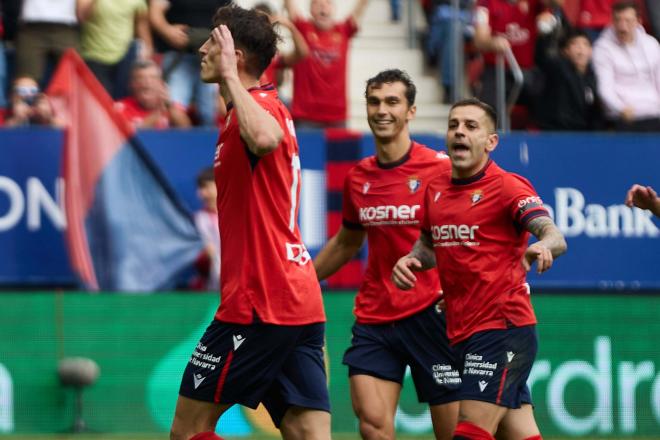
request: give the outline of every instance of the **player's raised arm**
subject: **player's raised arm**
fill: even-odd
[[[355,5],[351,13],[351,16],[354,22],[358,25],[360,24],[362,19],[364,15],[368,4],[368,0],[357,0]]]
[[[295,20],[303,18],[302,12],[297,2],[300,0],[284,0],[284,6],[290,19]]]
[[[257,103],[242,83],[238,73],[237,62],[245,62],[245,53],[239,48],[235,48],[231,33],[226,25],[220,25],[212,30],[212,38],[220,48],[220,74],[222,79],[221,87],[225,87],[231,98],[236,114],[242,138],[246,143],[251,152],[258,156],[262,156],[276,149],[282,139],[284,134],[282,129],[273,116]]]
[[[527,225],[527,230],[535,236],[539,241],[532,244],[527,248],[522,259],[522,263],[526,271],[529,271],[534,261],[537,261],[537,272],[542,273],[548,270],[552,266],[554,259],[566,252],[567,248],[567,244],[563,235],[551,219],[546,216],[541,216],[531,220]]]
[[[403,290],[408,290],[414,287],[416,281],[416,277],[413,272],[427,270],[436,267],[436,261],[430,236],[424,231],[422,231],[419,238],[416,242],[413,248],[409,254],[399,259],[393,269],[392,276],[392,280],[397,287]]]
[[[359,250],[363,245],[366,235],[366,231],[361,229],[350,229],[342,226],[337,234],[333,236],[318,254],[314,260],[314,266],[319,280],[323,280],[333,274],[351,259]]]

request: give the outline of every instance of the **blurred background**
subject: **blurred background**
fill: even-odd
[[[68,438],[66,432],[89,431],[93,438],[167,438],[182,372],[194,345],[218,308],[216,253],[212,236],[214,190],[207,176],[226,111],[216,87],[198,83],[196,47],[207,37],[212,13],[223,1],[2,0],[0,67],[0,435],[25,439]],[[299,222],[308,251],[314,256],[341,224],[341,195],[345,173],[359,159],[375,152],[364,109],[364,81],[386,68],[407,70],[418,87],[416,119],[409,125],[415,140],[442,151],[450,103],[469,95],[492,101],[500,118],[501,143],[492,157],[504,168],[530,178],[568,241],[569,251],[543,276],[530,275],[533,302],[539,321],[540,350],[529,381],[543,438],[660,438],[660,222],[650,212],[624,206],[626,190],[635,182],[660,188],[660,49],[657,42],[660,2],[647,0],[617,9],[610,0],[485,0],[481,1],[335,0],[331,18],[338,23],[352,22],[357,29],[344,46],[319,48],[312,37],[297,39],[297,22],[311,19],[308,0],[293,0],[298,19],[277,0],[265,2],[284,39],[271,77],[295,117],[303,174]],[[327,353],[334,436],[357,439],[357,424],[351,408],[346,369],[340,360],[349,343],[354,293],[360,284],[365,252],[323,284],[327,316]],[[347,61],[331,73],[346,93],[329,97],[345,105],[329,120],[326,106],[312,102],[307,110],[296,86],[313,58]],[[400,438],[432,438],[429,410],[417,402],[409,376],[395,417]],[[267,438],[277,434],[265,412],[234,408],[224,416],[217,430],[228,437]],[[95,366],[72,383],[62,375],[62,360],[90,359]],[[252,8],[260,2],[244,0],[235,3]],[[623,58],[616,47],[628,47]]]

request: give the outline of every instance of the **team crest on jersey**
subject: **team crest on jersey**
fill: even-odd
[[[475,191],[471,193],[471,200],[473,206],[475,204],[482,200],[483,196],[483,192],[480,190],[475,190]]]
[[[371,185],[370,182],[365,182],[362,189],[363,194],[366,194],[369,190]]]
[[[408,187],[411,193],[415,193],[421,186],[421,180],[416,176],[410,176],[408,180]]]

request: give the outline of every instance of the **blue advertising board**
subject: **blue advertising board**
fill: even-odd
[[[660,289],[660,222],[645,211],[629,209],[622,204],[626,191],[634,183],[648,184],[660,189],[660,137],[653,135],[515,133],[502,137],[493,158],[504,168],[527,177],[534,185],[567,238],[570,250],[544,275],[529,274],[532,286],[541,288]],[[60,178],[60,159],[63,135],[57,130],[13,129],[0,132],[0,285],[71,285],[75,283],[62,238],[66,225],[62,207],[63,183]],[[140,131],[139,136],[149,154],[190,210],[200,208],[195,193],[195,175],[204,167],[211,165],[217,133],[213,130]],[[326,238],[325,217],[325,145],[322,133],[314,131],[298,132],[303,172],[300,221],[304,239],[312,253],[319,250]],[[441,137],[427,135],[417,139],[440,150],[445,143]],[[373,154],[373,139],[364,137],[362,155]]]

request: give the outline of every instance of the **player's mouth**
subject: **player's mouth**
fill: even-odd
[[[373,121],[375,125],[384,126],[391,124],[394,122],[393,120],[385,119],[381,120],[373,120]]]
[[[469,151],[469,147],[466,145],[462,143],[453,143],[451,146],[451,150],[457,152],[467,152]]]

